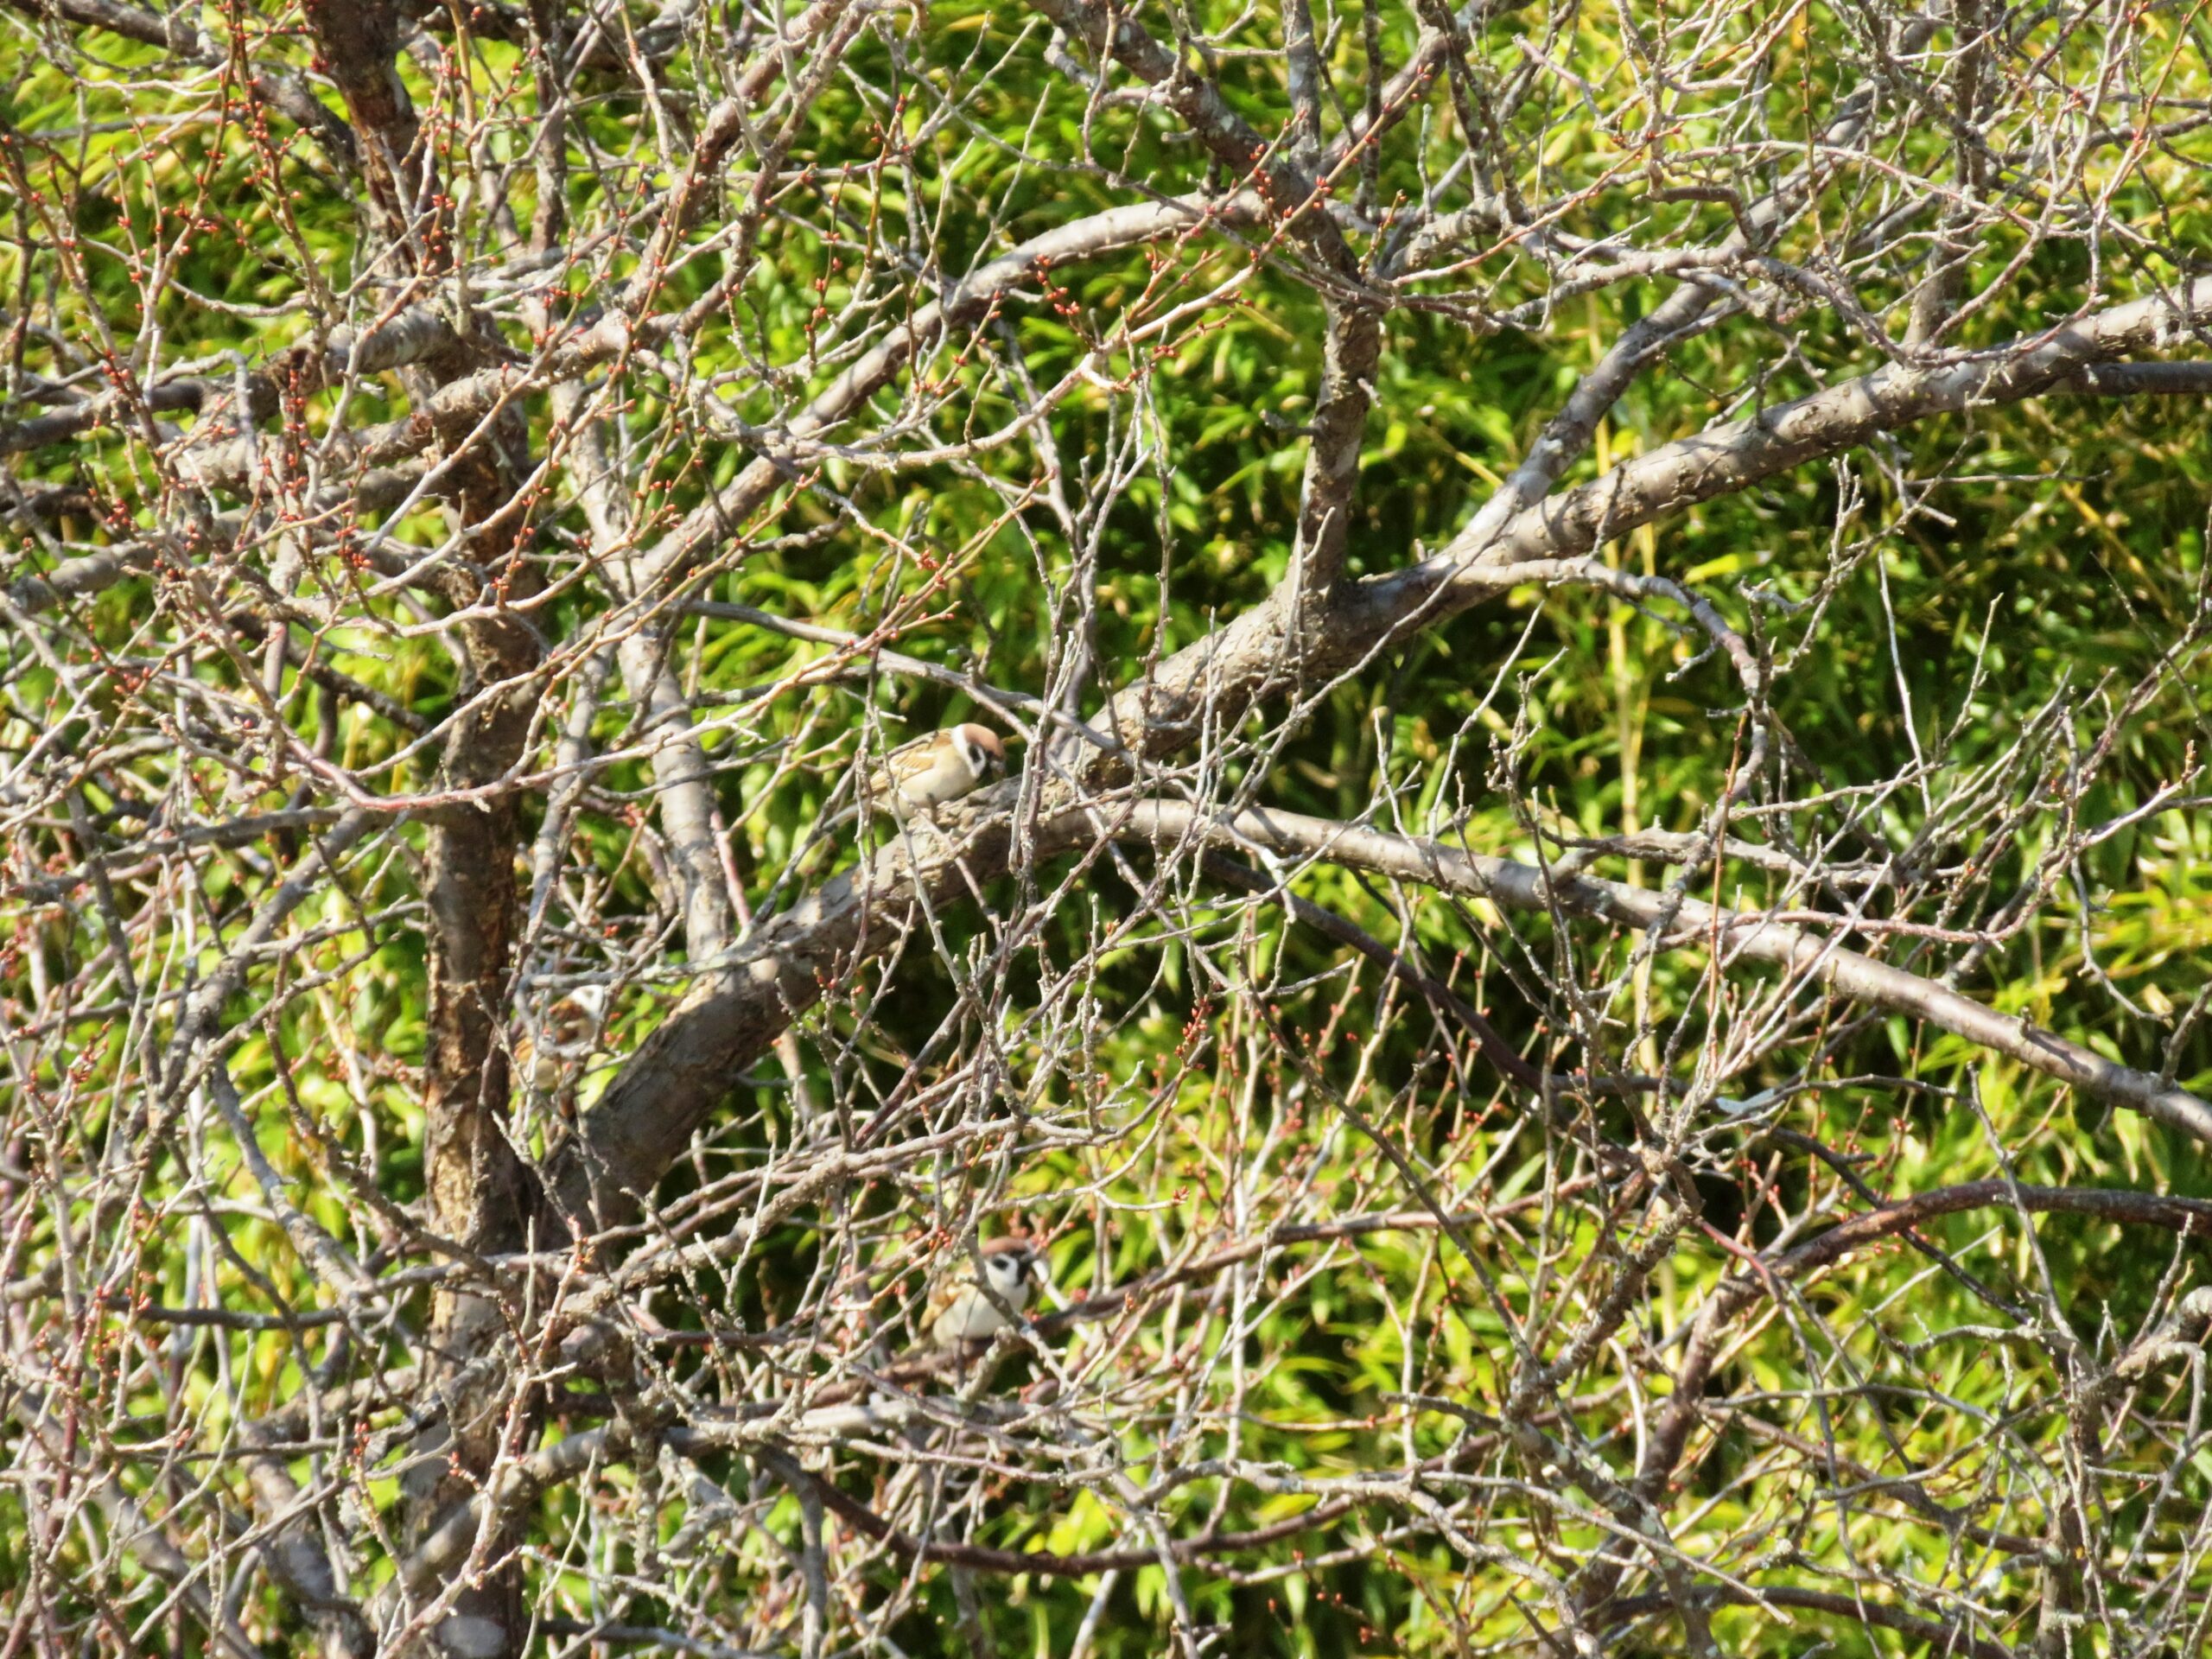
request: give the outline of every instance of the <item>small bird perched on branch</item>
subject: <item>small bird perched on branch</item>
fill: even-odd
[[[588,1055],[599,1039],[611,998],[610,988],[601,985],[578,985],[554,1001],[540,1018],[530,1023],[514,1043],[512,1074],[538,1094],[552,1094],[570,1065]]]
[[[957,1273],[941,1283],[930,1300],[925,1325],[931,1344],[943,1350],[990,1338],[1017,1325],[1046,1274],[1046,1268],[1033,1242],[1026,1236],[1008,1236],[988,1241],[980,1247],[982,1278],[976,1276],[974,1261],[963,1256]]]
[[[1005,750],[999,736],[981,724],[967,722],[924,736],[892,752],[868,779],[868,796],[902,822],[916,813],[965,796],[1002,774],[1005,767]]]

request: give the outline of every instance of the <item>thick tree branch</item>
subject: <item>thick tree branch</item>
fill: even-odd
[[[1632,459],[1597,480],[1516,516],[1484,550],[1446,550],[1402,573],[1346,585],[1327,628],[1319,668],[1339,672],[1517,582],[1514,563],[1579,554],[1637,525],[1930,416],[2048,391],[2092,365],[2162,341],[2212,302],[2212,277],[2177,296],[2130,302],[1945,370],[1885,370]],[[587,1117],[579,1141],[562,1160],[561,1201],[579,1214],[595,1180],[607,1198],[647,1190],[731,1083],[791,1019],[817,1001],[823,976],[849,970],[898,933],[887,918],[902,914],[918,888],[937,900],[951,894],[963,861],[977,878],[1005,868],[1014,843],[1004,823],[983,819],[1017,798],[1013,784],[978,797],[950,820],[968,839],[957,857],[932,836],[911,868],[903,845],[887,849],[735,948],[743,966],[716,969],[651,1037]],[[1281,682],[1288,598],[1283,590],[1166,661],[1150,677],[1114,695],[1100,721],[1123,748],[1089,759],[1096,778],[1181,747],[1196,736],[1200,714],[1241,709]],[[1987,1046],[2068,1082],[2212,1141],[2212,1109],[2194,1096],[2012,1021],[1950,992],[1932,1003]],[[1732,930],[1731,949],[1813,954],[1853,982],[1837,988],[1883,1007],[1885,996],[1917,1007],[1924,982],[1770,924],[1751,935]],[[1045,854],[1081,838],[1083,820],[1063,817],[1035,849]]]
[[[2057,324],[2042,336],[2005,343],[1959,363],[1929,370],[1894,365],[1633,457],[1604,476],[1517,515],[1487,550],[1464,533],[1433,559],[1390,581],[1403,587],[1442,574],[1448,582],[1484,582],[1483,565],[1585,552],[1634,528],[1933,416],[2068,390],[2072,379],[2120,356],[2186,339],[2203,340],[2207,311],[2212,309],[2212,278],[2197,278],[2169,296],[2150,297]]]

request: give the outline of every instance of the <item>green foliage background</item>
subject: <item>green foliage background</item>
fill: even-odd
[[[1776,710],[1832,796],[1795,821],[1808,834],[1850,809],[1847,791],[1897,777],[1925,753],[1936,798],[2026,736],[2062,767],[2189,626],[2204,577],[2208,415],[2196,402],[2054,397],[1929,425],[1833,467],[1809,467],[1605,550],[1702,590],[1786,658]],[[1005,6],[937,5],[896,54],[871,32],[815,107],[791,158],[815,170],[788,210],[770,219],[740,301],[702,338],[697,364],[741,388],[733,408],[769,420],[786,388],[760,384],[754,365],[818,385],[817,332],[852,307],[884,302],[883,257],[928,229],[939,269],[979,261],[1035,232],[1127,199],[1126,178],[1167,194],[1205,188],[1210,167],[1171,116],[1104,107],[1043,61],[1029,15]],[[42,302],[114,362],[176,353],[260,362],[339,319],[323,298],[359,276],[356,204],[303,145],[271,156],[234,109],[132,85],[153,54],[104,39],[96,58],[49,58],[30,22],[0,35],[13,230],[0,238],[0,291]],[[1533,856],[1531,826],[1492,785],[1491,744],[1523,730],[1519,782],[1555,821],[1585,833],[1690,829],[1724,789],[1741,753],[1726,665],[1693,652],[1662,620],[1587,591],[1526,589],[1429,633],[1337,689],[1259,784],[1259,799],[1302,812],[1353,817],[1387,774],[1472,847]],[[1161,456],[1114,509],[1095,588],[1099,658],[1119,682],[1258,601],[1283,577],[1295,529],[1302,445],[1294,430],[1316,391],[1321,319],[1294,271],[1204,237],[1054,272],[1065,302],[1009,306],[1001,323],[1041,384],[1077,366],[1152,283],[1171,296],[1248,271],[1233,301],[1108,372],[1135,395],[1080,394],[1054,423],[1068,457],[1102,456],[1141,418]],[[1302,1101],[1263,1027],[1189,960],[1191,946],[1147,927],[1093,988],[1099,1017],[1080,1066],[1029,1054],[1035,1082],[1070,1108],[1086,1078],[1155,1133],[1134,1166],[1113,1150],[1025,1156],[1007,1204],[1065,1230],[1053,1253],[1059,1281],[1075,1290],[1173,1261],[1225,1220],[1217,1185],[1252,1121],[1235,1103],[1252,1075],[1303,1162],[1284,1188],[1335,1213],[1404,1207],[1402,1185],[1369,1146]],[[1312,1477],[1437,1452],[1460,1431],[1422,1412],[1408,1428],[1385,1397],[1410,1391],[1493,1407],[1503,1391],[1497,1319],[1427,1235],[1389,1234],[1290,1254],[1274,1271],[1319,1269],[1247,1342],[1253,1368],[1245,1454]],[[824,483],[874,525],[937,550],[934,569],[885,550],[828,505],[826,491],[779,503],[773,530],[708,596],[866,633],[888,618],[939,613],[898,646],[1002,684],[1036,690],[1068,550],[1004,522],[999,496],[960,470],[828,469]],[[1870,1184],[1897,1193],[2007,1172],[2024,1180],[2212,1195],[2200,1150],[2126,1116],[2105,1118],[2045,1083],[1931,1031],[1870,1020],[1789,1122],[1866,1156]],[[1569,301],[1538,327],[1478,334],[1437,310],[1398,313],[1369,427],[1351,569],[1398,569],[1451,536],[1527,450],[1575,378],[1651,302],[1631,283]],[[1997,1007],[2152,1071],[2171,1027],[2212,974],[2212,820],[2201,805],[2152,810],[2092,855],[1967,988]],[[233,1058],[241,1085],[272,1084],[278,1063],[385,1192],[418,1196],[421,1119],[409,1085],[424,1040],[425,963],[410,920],[416,872],[384,860],[303,923],[289,972],[340,974]],[[702,622],[681,659],[707,716],[744,709],[709,739],[739,868],[755,896],[803,843],[874,721],[885,735],[927,730],[975,711],[926,683],[887,678],[741,705],[739,696],[827,652],[742,624]],[[1290,1545],[1248,1583],[1186,1574],[1195,1609],[1232,1629],[1224,1652],[1472,1652],[1516,1636],[1515,1585],[1382,1512],[1344,1524],[1345,1560],[1302,1564]],[[1831,1432],[1867,1465],[1942,1467],[1957,1489],[2001,1472],[1978,1465],[1975,1409],[2033,1419],[2059,1383],[2036,1355],[1951,1344],[1908,1354],[1898,1344],[1986,1312],[1912,1255],[1877,1253],[1821,1281],[1850,1356],[1927,1392],[1890,1419],[1860,1399]],[[1382,1033],[1377,1104],[1408,1090],[1400,1128],[1410,1145],[1471,1168],[1497,1155],[1495,1192],[1507,1200],[1541,1188],[1548,1152],[1523,1116],[1461,1089],[1427,1014],[1343,977],[1335,948],[1203,913],[1198,939],[1258,982],[1312,981],[1295,1011]],[[1737,317],[1678,351],[1615,410],[1572,481],[1679,437],[1752,386],[1770,404],[1878,365],[1834,317]],[[1616,162],[1643,120],[1640,85],[1602,12],[1577,16],[1553,48],[1592,88],[1595,105],[1541,106],[1516,135],[1548,189],[1588,188],[1572,219],[1586,232],[1633,220],[1656,242],[1726,213],[1707,202],[1658,204]],[[2174,1262],[2173,1240],[2060,1216],[2032,1231],[2084,1343],[2133,1331]],[[2100,820],[2151,805],[2160,790],[2195,800],[2206,688],[2195,667],[2127,721],[2085,805]],[[899,963],[860,1033],[849,1004],[809,1017],[808,1062],[826,1087],[840,1039],[887,1090],[953,1007],[956,988],[925,953]],[[380,600],[322,641],[330,662],[433,721],[452,705],[455,671]],[[629,441],[653,455],[663,523],[741,464],[739,448],[633,375]],[[34,1084],[94,1148],[136,1098],[124,1031],[86,1033],[75,1077],[49,1059]],[[2158,222],[2167,248],[2204,253],[2201,136],[2179,137],[2119,188],[2115,216]],[[602,804],[580,819],[578,857],[613,893],[609,955],[659,925],[633,823]],[[1684,1542],[1757,1535],[1774,1499],[1757,1447],[1726,1436],[1686,1476],[1705,1503]],[[1089,1498],[1013,1486],[993,1511],[985,1541],[1064,1552],[1101,1548],[1123,1526]],[[197,625],[141,574],[75,613],[86,645],[122,659],[151,655]],[[575,118],[636,177],[574,181],[580,223],[655,175],[651,116],[633,91],[596,91]],[[1859,25],[1815,6],[1767,48],[1776,127],[1802,134],[1832,50]],[[58,977],[98,954],[98,918],[82,906],[18,906],[0,991],[29,999],[35,955]],[[25,476],[79,484],[150,523],[143,444],[111,435],[33,453]],[[2087,289],[2081,249],[2063,238],[1975,320],[1975,343],[2005,340],[2063,313]],[[1096,1584],[1013,1580],[989,1618],[1003,1651],[1065,1652]],[[1732,1651],[1904,1652],[1894,1632],[1732,1609],[1716,1629]],[[424,786],[435,756],[389,721],[349,708],[335,752],[395,792]],[[1929,1224],[1926,1235],[2013,1284],[2036,1279],[2018,1216],[1979,1211]],[[741,1281],[718,1287],[734,1311],[778,1318],[811,1268],[818,1235],[792,1226]],[[1852,1530],[1863,1558],[1962,1584],[1982,1569],[1922,1521]],[[268,887],[271,866],[255,849],[210,855],[204,868],[209,960]],[[1093,1652],[1160,1651],[1169,1611],[1158,1568],[1124,1575]],[[470,43],[467,82],[514,114],[488,141],[520,155],[531,127],[526,67],[516,48]],[[230,1344],[239,1406],[273,1410],[299,1385],[305,1356],[276,1335]],[[1467,909],[1418,900],[1408,912],[1421,949],[1473,975],[1502,946]],[[59,706],[55,680],[20,639],[9,645],[5,745],[20,754]],[[1731,1263],[1687,1240],[1654,1285],[1647,1320],[1673,1330]],[[318,1189],[281,1090],[258,1099],[263,1147],[342,1236],[347,1205]],[[2212,97],[2198,13],[2156,10],[2175,99]],[[1441,122],[1386,147],[1375,199],[1414,195],[1453,140]],[[1782,1323],[1738,1357],[1729,1392],[1804,1383],[1799,1346]],[[740,1085],[715,1148],[732,1159],[783,1133],[781,1095]],[[1390,897],[1325,868],[1300,889],[1388,939],[1401,925]],[[240,1221],[228,1236],[240,1259],[311,1306],[315,1289],[268,1223]],[[1278,59],[1234,59],[1220,73],[1238,108],[1264,131],[1281,124]],[[908,1653],[952,1651],[952,1592],[941,1577],[893,1635]],[[144,710],[121,685],[65,742],[86,755],[143,729]],[[1545,291],[1527,259],[1501,252],[1479,270],[1483,304],[1503,312]],[[177,1236],[151,1226],[135,1288],[165,1302],[188,1285]],[[1662,1020],[1695,1012],[1702,962],[1662,954],[1651,977]],[[1126,1199],[1174,1198],[1105,1225],[1057,1195],[1108,1172]],[[2037,1592],[2001,1557],[1980,1594],[2024,1641]],[[334,1072],[325,1022],[342,1022],[380,1065],[363,1115],[356,1086]],[[1536,1236],[1484,1235],[1495,1268],[1527,1313]],[[1541,1014],[1492,969],[1482,995],[1516,1041],[1534,1039]],[[1018,412],[983,362],[932,365],[967,378],[978,427]],[[1756,1207],[1764,1164],[1706,1191],[1720,1230]],[[0,1487],[0,1586],[25,1573],[25,1515]],[[677,980],[626,1001],[610,1046],[619,1053],[652,1028]],[[1264,1526],[1311,1501],[1248,1491],[1227,1498],[1227,1525]],[[1927,830],[1916,790],[1887,798],[1875,827],[1904,849]],[[2001,896],[2030,868],[2058,826],[2041,821],[1989,874]],[[1601,1535],[1543,1537],[1509,1492],[1497,1523],[1569,1560]],[[1569,1210],[1544,1249],[1578,1260],[1599,1246],[1587,1213]],[[137,283],[190,223],[175,283],[150,312]],[[2212,1089],[2212,1033],[2200,1029],[2176,1057],[2181,1081]],[[1533,15],[1504,13],[1482,38],[1500,76]],[[2186,1470],[2164,1500],[2180,1510],[2212,1505],[2212,1465]],[[721,274],[702,257],[669,276],[662,304],[682,303]],[[2147,1489],[2110,1513],[2116,1537],[2162,1525]],[[931,95],[995,73],[958,118],[931,124]],[[1222,1498],[1196,1481],[1166,1502],[1184,1531]],[[1618,1446],[1622,1412],[1594,1383],[1586,1429]],[[1823,594],[1840,520],[1869,548]],[[1364,70],[1359,29],[1343,29],[1330,67],[1348,86]],[[1834,1560],[1832,1513],[1789,1541],[1803,1559]],[[395,379],[350,406],[356,423],[403,412]],[[642,763],[616,766],[606,797],[648,805]],[[26,829],[17,864],[66,865],[66,847]],[[2023,250],[1993,238],[1967,283],[1974,292]],[[1086,897],[1098,914],[1126,913],[1128,887],[1100,874]],[[149,1215],[171,1214],[181,1170],[147,1177]],[[1416,28],[1385,8],[1382,39],[1402,61]],[[549,504],[547,545],[581,534],[581,514]],[[741,1595],[756,1545],[709,1570]],[[488,204],[471,201],[462,224],[496,257]],[[977,464],[1017,477],[1034,459],[1020,444]],[[1069,914],[1047,947],[1079,950],[1089,915]],[[548,1498],[550,1538],[592,1494]],[[2162,1470],[2155,1447],[2111,1448],[2116,1465]],[[548,1576],[547,1596],[592,1597],[576,1572]],[[1913,1090],[1973,1086],[1999,1137],[1961,1099]],[[11,341],[19,365],[57,366],[36,338]],[[453,91],[404,66],[427,111]],[[86,785],[97,809],[120,796],[97,769]],[[1794,1163],[1777,1178],[1801,1201],[1813,1176]],[[26,570],[53,561],[26,537],[12,551]],[[512,210],[527,220],[532,185],[514,174]],[[596,734],[613,741],[631,714],[616,703]],[[541,451],[551,418],[542,398],[528,409]],[[294,780],[272,774],[264,809],[281,806]],[[1902,524],[1900,480],[1928,481]],[[1349,1085],[1351,1045],[1321,1052]],[[237,685],[235,671],[202,659],[209,683]]]

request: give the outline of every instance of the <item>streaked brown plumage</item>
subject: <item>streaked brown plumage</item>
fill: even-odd
[[[963,1251],[952,1271],[931,1300],[925,1326],[928,1342],[939,1348],[950,1348],[963,1342],[982,1340],[1010,1327],[1015,1319],[1026,1312],[1045,1275],[1044,1264],[1033,1241],[1021,1236],[989,1240],[980,1247],[983,1281],[976,1280],[975,1262]]]
[[[872,804],[900,820],[963,796],[1002,774],[1005,766],[1004,747],[999,737],[985,727],[969,721],[928,735],[895,749],[869,777],[868,793]]]

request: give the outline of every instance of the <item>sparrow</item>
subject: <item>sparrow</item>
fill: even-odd
[[[916,813],[963,797],[1002,774],[1006,764],[1002,741],[986,727],[969,722],[931,734],[893,751],[868,779],[868,795],[902,823]]]
[[[981,1246],[982,1279],[976,1277],[974,1261],[963,1253],[957,1273],[944,1282],[931,1299],[924,1323],[929,1343],[940,1349],[951,1349],[963,1343],[982,1340],[1018,1325],[1038,1286],[1047,1279],[1046,1267],[1032,1239],[1011,1236],[989,1241]]]
[[[573,1064],[588,1055],[598,1042],[611,996],[610,988],[601,984],[578,985],[554,1001],[537,1019],[527,1021],[513,1048],[512,1074],[537,1094],[552,1094]]]

